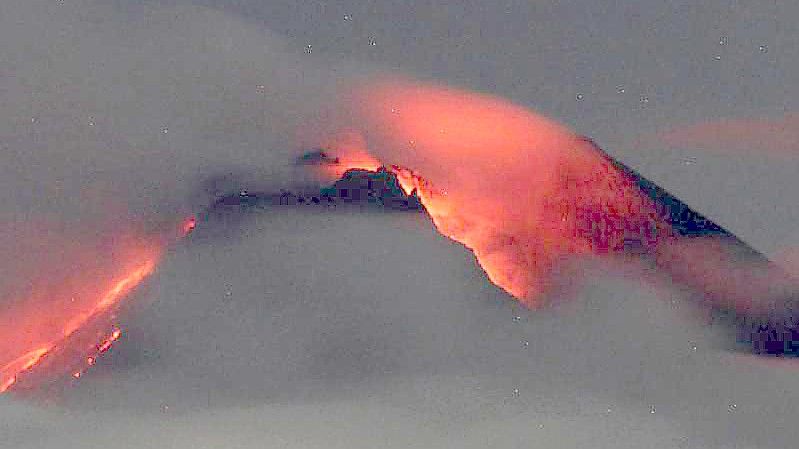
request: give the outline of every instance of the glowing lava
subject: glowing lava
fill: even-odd
[[[183,237],[189,234],[195,229],[196,225],[196,218],[194,217],[190,217],[185,220],[184,220],[181,231],[181,237]]]
[[[93,248],[75,247],[76,266],[55,282],[39,286],[34,285],[27,299],[11,302],[11,306],[0,313],[0,323],[6,324],[0,332],[0,393],[16,388],[33,388],[70,372],[74,378],[79,378],[87,366],[94,365],[98,356],[106,351],[122,336],[122,331],[115,327],[105,331],[114,318],[124,299],[154,271],[165,244],[162,238],[135,238],[125,237],[116,239],[110,249],[99,244],[97,250],[105,249],[113,255],[92,254]],[[189,218],[181,226],[181,236],[188,234],[196,225],[195,218]]]
[[[37,321],[45,320],[56,323],[50,326],[51,332],[44,334],[36,335],[31,338],[39,341],[34,349],[0,366],[0,392],[4,392],[17,383],[21,376],[30,371],[48,357],[57,357],[57,353],[64,350],[64,346],[70,344],[70,340],[91,322],[108,320],[111,311],[116,309],[122,299],[129,293],[147,276],[152,273],[155,267],[156,255],[152,254],[149,258],[141,262],[138,266],[116,281],[102,294],[90,308],[70,317],[58,317],[50,316],[46,310],[41,310],[34,314],[18,317],[20,322],[15,328],[22,333],[25,328],[36,328],[41,326]],[[104,338],[94,352],[99,353],[107,351],[111,344],[121,336],[121,331],[115,329],[109,337]],[[96,354],[91,354],[92,362]],[[86,337],[75,339],[81,341]],[[57,372],[59,367],[54,367]]]
[[[552,287],[552,276],[566,257],[617,254],[633,246],[648,249],[671,232],[670,225],[659,217],[655,204],[638,189],[634,179],[614,167],[613,162],[592,143],[557,123],[503,99],[442,86],[390,80],[358,89],[350,100],[353,109],[349,113],[358,123],[361,135],[355,139],[349,130],[345,145],[329,147],[339,159],[339,172],[351,168],[370,168],[357,165],[364,154],[381,161],[396,173],[405,192],[415,191],[441,233],[471,249],[492,282],[530,306],[535,306],[542,294]]]
[[[567,262],[574,257],[601,257],[604,263],[619,261],[657,265],[666,277],[701,293],[711,306],[748,314],[792,314],[792,298],[799,298],[797,279],[719,226],[709,221],[669,194],[610,157],[590,140],[539,114],[504,99],[444,86],[391,78],[356,87],[343,97],[341,125],[347,131],[325,148],[338,164],[331,176],[353,168],[372,169],[379,163],[395,173],[405,193],[415,192],[440,233],[470,248],[491,281],[531,308],[540,305],[547,292],[569,280],[571,271],[558,278],[558,273],[575,267]]]
[[[18,373],[25,372],[35,365],[43,356],[49,352],[52,346],[43,347],[35,349],[27,353],[8,363],[0,369],[0,393],[4,392],[14,384],[16,383]]]
[[[68,337],[93,317],[103,313],[108,309],[116,304],[148,275],[152,273],[155,267],[156,260],[148,260],[139,267],[117,282],[103,295],[91,309],[73,318],[65,324],[62,335],[64,337]]]

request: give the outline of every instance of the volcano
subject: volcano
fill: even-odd
[[[420,199],[416,188],[409,185],[403,187],[402,176],[411,176],[408,170],[398,166],[380,167],[376,170],[342,167],[342,161],[329,150],[313,150],[298,158],[297,164],[336,168],[345,173],[338,181],[315,192],[299,194],[283,192],[278,196],[257,194],[232,196],[221,200],[220,205],[238,205],[255,206],[266,203],[273,205],[325,205],[329,207],[344,204],[376,205],[393,210],[425,210],[424,200]],[[666,190],[609,154],[588,137],[580,137],[596,155],[632,183],[640,196],[652,202],[656,211],[656,220],[661,224],[652,226],[652,240],[675,239],[682,247],[694,245],[699,247],[708,242],[722,246],[721,251],[732,252],[730,263],[745,262],[747,267],[783,273],[782,269],[761,253],[722,226],[700,213]],[[741,313],[733,307],[714,306],[713,319],[732,323],[736,329],[737,343],[757,354],[784,356],[799,356],[799,327],[793,313],[794,298],[781,300],[787,305],[780,310],[767,313]],[[673,252],[665,255],[654,254],[655,259],[660,259],[659,267],[666,267],[674,280],[702,290],[703,285],[695,285],[696,269],[680,257],[673,258]],[[639,234],[637,239],[624,239],[623,253],[638,254],[645,258],[652,256],[652,244],[641,240]],[[594,230],[602,219],[598,214],[589,215],[583,226]],[[425,180],[417,178],[417,182],[429,185]],[[581,234],[592,234],[584,230]],[[671,260],[663,262],[664,257]]]

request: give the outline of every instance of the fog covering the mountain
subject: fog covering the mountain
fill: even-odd
[[[729,341],[724,329],[705,326],[683,294],[640,285],[633,275],[587,266],[588,286],[555,309],[533,312],[520,309],[511,298],[489,283],[464,248],[438,235],[424,215],[355,208],[328,211],[309,209],[266,208],[237,218],[215,218],[170,253],[141,293],[157,299],[152,305],[139,307],[122,322],[127,336],[79,382],[63,386],[61,404],[41,407],[3,397],[3,430],[10,447],[195,447],[259,447],[266,443],[281,447],[486,447],[544,447],[557,443],[576,448],[589,443],[604,447],[729,447],[781,447],[795,438],[794,431],[780,424],[795,414],[794,365],[777,365],[724,350]]]
[[[0,447],[33,448],[132,447],[523,447],[788,447],[798,436],[789,423],[797,418],[794,363],[747,357],[730,351],[728,328],[706,326],[685,292],[642,285],[634,272],[618,273],[596,266],[579,267],[590,281],[554,309],[529,312],[488,282],[468,251],[438,234],[423,213],[388,213],[374,208],[300,209],[273,207],[209,219],[190,238],[169,249],[158,270],[135,295],[145,299],[122,320],[125,336],[80,382],[63,384],[56,405],[0,396]],[[33,2],[0,5],[0,36],[4,63],[0,85],[2,152],[0,156],[0,208],[6,220],[42,215],[54,218],[77,244],[140,217],[147,225],[202,209],[217,192],[287,188],[317,181],[291,162],[323,134],[321,113],[339,83],[372,70],[352,62],[308,63],[304,49],[298,51],[253,22],[221,12],[190,7],[135,6],[134,12],[99,2]],[[2,267],[8,274],[16,255],[5,251]],[[32,259],[42,270],[51,259],[46,252]],[[116,203],[129,205],[130,213],[108,213]],[[5,229],[4,241],[19,241],[19,235]]]
[[[317,116],[346,71],[323,70],[285,51],[283,42],[267,31],[210,9],[190,6],[160,7],[144,4],[138,14],[127,14],[120,5],[101,1],[67,3],[36,1],[19,6],[6,1],[0,7],[0,39],[7,43],[1,50],[0,103],[3,115],[0,124],[0,249],[0,303],[7,305],[0,314],[0,323],[5,329],[22,324],[38,333],[61,334],[60,316],[78,315],[110,280],[120,276],[119,269],[143,252],[157,252],[162,240],[173,241],[184,219],[212,204],[216,197],[243,189],[267,191],[319,183],[308,170],[295,170],[294,160],[317,134],[313,128],[324,121]],[[5,334],[0,343],[0,352],[16,351],[11,360],[42,344],[27,336]],[[0,365],[5,365],[10,357],[0,357]]]

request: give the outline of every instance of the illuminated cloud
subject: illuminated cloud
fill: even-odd
[[[794,158],[799,157],[799,115],[789,114],[781,118],[731,118],[715,120],[702,123],[679,126],[658,133],[646,139],[650,145],[654,141],[670,146],[701,150],[707,150],[724,153],[726,152]]]
[[[658,219],[653,203],[638,191],[633,180],[613,167],[611,162],[589,141],[550,119],[501,98],[440,85],[388,78],[355,88],[355,94],[348,101],[362,136],[359,149],[351,145],[332,147],[345,163],[354,154],[369,153],[389,167],[394,166],[407,191],[415,189],[442,234],[462,243],[472,250],[492,281],[530,306],[534,306],[551,287],[553,275],[564,267],[561,262],[569,256],[607,255],[623,251],[627,241],[636,240],[647,248],[658,238],[654,230],[659,228],[661,236],[669,234],[668,225]]]
[[[0,40],[15,43],[0,49],[0,60],[6,61],[0,81],[0,229],[0,390],[44,382],[84,366],[86,358],[102,351],[117,330],[114,316],[128,295],[151,274],[165,250],[196,225],[186,219],[214,202],[216,196],[244,189],[269,190],[317,182],[292,163],[304,148],[295,131],[314,134],[315,115],[337,82],[335,76],[321,76],[318,70],[287,52],[283,41],[261,28],[209,9],[185,6],[157,7],[158,13],[135,15],[107,2],[91,0],[80,5],[35,0],[0,13]]]

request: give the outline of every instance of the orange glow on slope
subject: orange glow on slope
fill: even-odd
[[[382,163],[366,151],[366,142],[361,134],[351,130],[338,133],[325,144],[324,147],[336,150],[336,160],[334,164],[325,165],[324,170],[329,177],[330,182],[341,178],[347,170],[354,168],[375,171],[383,165]]]
[[[104,312],[111,307],[115,305],[147,276],[152,273],[155,267],[156,260],[148,260],[138,268],[134,270],[113,285],[98,301],[91,309],[82,313],[65,324],[62,334],[63,337],[68,337],[92,318]]]
[[[0,369],[0,375],[4,375],[0,379],[0,393],[4,392],[16,382],[16,374],[29,370],[32,367],[52,348],[50,347],[42,347],[29,352],[8,363]]]
[[[639,192],[633,180],[616,169],[592,144],[559,124],[503,99],[441,86],[400,81],[378,82],[357,90],[351,99],[353,110],[348,111],[361,129],[360,146],[329,147],[340,160],[340,169],[367,168],[348,161],[347,153],[369,154],[396,172],[405,191],[415,190],[441,233],[471,249],[492,282],[530,306],[535,306],[540,296],[552,286],[551,280],[562,259],[571,255],[600,255],[621,252],[630,241],[638,241],[644,249],[653,246],[659,236],[670,235],[670,226],[658,218],[654,204]]]
[[[196,227],[196,217],[189,217],[177,227],[177,234],[168,226],[159,233],[142,237],[135,233],[118,233],[110,238],[97,237],[92,241],[70,239],[61,234],[51,234],[46,226],[28,226],[48,256],[68,262],[45,267],[43,277],[30,274],[25,279],[30,286],[19,299],[0,312],[0,394],[12,388],[33,388],[71,372],[76,379],[122,336],[122,330],[111,325],[125,298],[146,278],[153,273],[166,244],[176,238],[183,238]]]
[[[101,339],[99,345],[92,345],[91,341],[99,338],[99,329],[108,325],[124,298],[149,275],[153,272],[162,250],[161,245],[144,239],[120,239],[118,247],[112,248],[117,266],[104,266],[100,264],[81,263],[55,286],[40,287],[40,291],[33,290],[31,296],[25,300],[12,303],[10,307],[0,313],[0,322],[5,324],[0,331],[0,394],[18,385],[21,379],[32,385],[70,372],[75,363],[83,360],[90,365],[94,364],[97,355],[108,350],[113,342],[120,338],[122,332],[117,328],[108,336]],[[76,260],[91,260],[89,254],[79,254]]]

